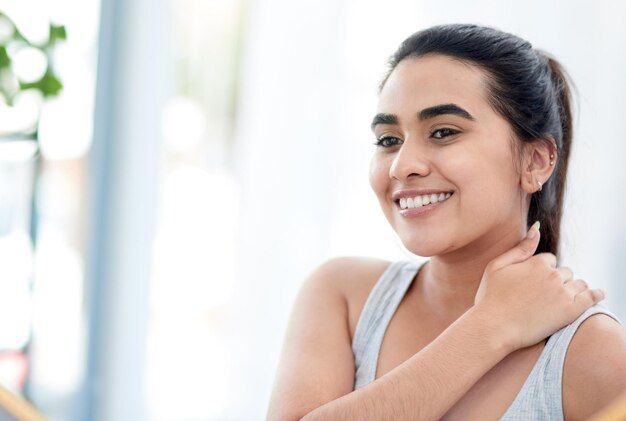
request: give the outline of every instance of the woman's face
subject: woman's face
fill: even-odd
[[[405,245],[411,252],[423,256],[440,255],[459,250],[477,251],[497,242],[508,235],[517,235],[525,228],[524,197],[511,146],[513,137],[512,130],[507,121],[493,110],[487,100],[486,75],[477,67],[439,54],[405,59],[394,69],[380,93],[377,114],[372,124],[375,137],[379,143],[372,159],[370,169],[370,183],[379,200],[386,217]]]

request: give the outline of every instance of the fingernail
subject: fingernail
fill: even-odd
[[[538,221],[536,221],[531,227],[528,232],[527,237],[531,239],[538,235],[539,233],[540,226],[540,222]]]

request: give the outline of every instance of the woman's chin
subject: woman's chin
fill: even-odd
[[[402,241],[405,248],[410,252],[415,255],[423,257],[430,257],[442,254],[450,250],[450,246],[437,241],[427,241],[414,239],[410,241]]]

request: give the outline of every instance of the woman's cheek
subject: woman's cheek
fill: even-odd
[[[389,181],[388,176],[389,171],[385,167],[385,163],[383,159],[375,154],[370,161],[369,178],[370,185],[374,192],[380,199],[384,194]]]

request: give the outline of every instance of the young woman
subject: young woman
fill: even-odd
[[[390,70],[380,87],[378,110],[372,125],[377,147],[371,162],[370,183],[391,226],[411,253],[431,257],[424,265],[359,258],[338,258],[325,263],[308,278],[294,304],[268,414],[269,420],[555,419],[582,420],[604,407],[626,389],[626,333],[608,310],[595,304],[604,297],[604,292],[588,288],[584,281],[574,279],[570,269],[556,266],[565,181],[572,134],[569,87],[559,64],[518,37],[489,28],[467,25],[451,25],[429,28],[406,39],[390,60]]]

